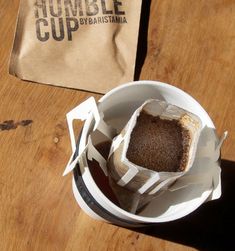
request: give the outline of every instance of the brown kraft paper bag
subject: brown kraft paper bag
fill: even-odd
[[[86,90],[100,93],[104,93],[108,91],[119,84],[133,80],[136,56],[140,14],[141,8],[141,0],[21,0],[19,9],[18,20],[13,48],[11,57],[9,70],[10,74],[14,75],[22,79],[37,82]]]

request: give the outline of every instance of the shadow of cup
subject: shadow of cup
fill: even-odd
[[[222,186],[222,195],[219,199],[205,203],[199,208],[191,214],[173,222],[163,223],[159,223],[156,225],[146,228],[139,229],[139,232],[149,235],[175,242],[194,247],[200,250],[235,250],[234,235],[233,233],[235,225],[235,204],[233,200],[235,188],[235,162],[221,159],[221,164],[222,174],[221,172]]]

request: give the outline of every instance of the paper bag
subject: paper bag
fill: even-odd
[[[135,64],[141,6],[141,1],[123,0],[21,0],[16,31],[14,44],[10,61],[9,73],[23,79],[43,83],[103,93],[122,83],[133,80]]]

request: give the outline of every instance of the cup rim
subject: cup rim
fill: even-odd
[[[153,86],[151,85],[156,85],[169,88],[173,90],[173,91],[185,96],[191,99],[191,100],[195,105],[200,107],[203,111],[207,118],[208,122],[210,122],[211,127],[215,128],[215,126],[212,120],[209,115],[199,102],[194,99],[191,95],[179,88],[170,84],[158,81],[152,80],[139,80],[137,81],[133,81],[122,84],[112,89],[100,98],[98,101],[100,103],[102,102],[116,92],[129,87],[131,86],[146,85]]]

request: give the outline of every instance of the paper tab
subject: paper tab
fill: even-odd
[[[89,117],[90,113],[92,113],[95,119],[95,127],[93,128],[97,128],[100,121],[100,117],[98,109],[94,97],[91,97],[76,107],[67,114],[67,119],[70,136],[71,142],[71,144],[73,152],[75,152],[76,148],[76,141],[73,128],[73,120],[77,119],[80,120],[84,121],[85,120]]]

